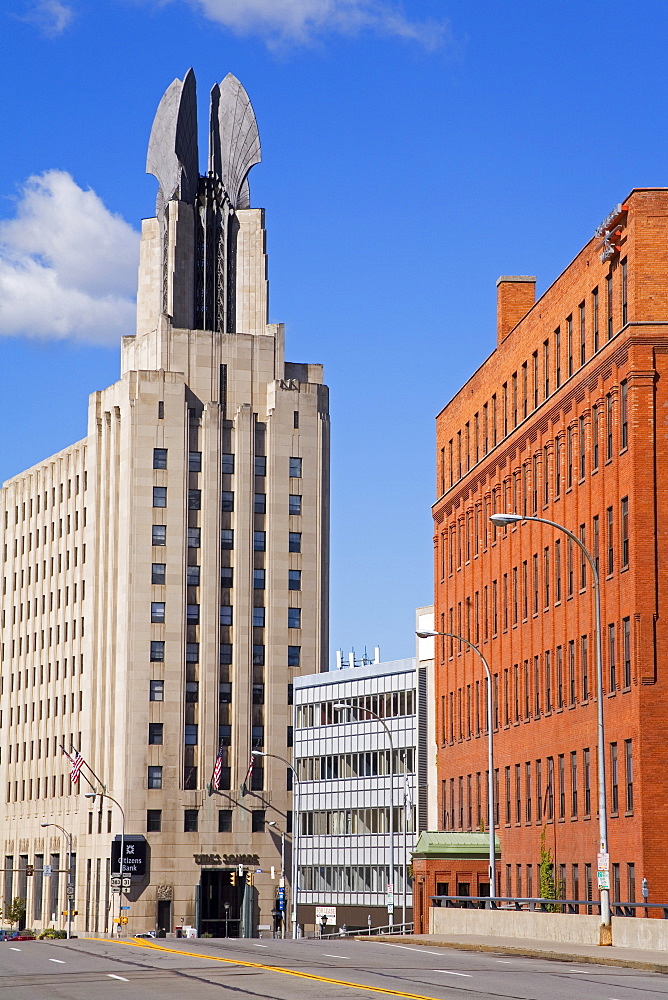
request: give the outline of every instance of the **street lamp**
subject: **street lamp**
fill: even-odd
[[[122,824],[119,859],[119,875],[121,882],[119,894],[119,922],[118,927],[119,939],[121,935],[122,902],[123,896],[124,852],[125,838],[125,814],[123,808],[117,800],[105,791],[97,791],[95,792],[85,793],[85,797],[94,800],[98,794],[103,798],[107,798],[119,808],[122,819]]]
[[[440,637],[449,637],[463,643],[479,657],[485,670],[487,679],[487,708],[488,730],[488,816],[489,838],[489,893],[490,899],[496,899],[495,880],[495,862],[496,858],[495,845],[495,797],[494,793],[493,714],[492,679],[490,669],[485,657],[479,648],[463,637],[449,632],[430,631],[416,631],[417,637],[422,639]]]
[[[601,605],[599,575],[595,560],[581,539],[569,529],[562,525],[547,519],[534,516],[525,516],[513,513],[503,514],[499,513],[490,515],[490,519],[496,526],[505,526],[525,521],[532,521],[547,525],[566,534],[568,538],[578,546],[587,560],[591,568],[595,610],[596,673],[597,685],[597,734],[598,756],[598,798],[600,853],[608,856],[607,808],[605,774],[605,739],[603,701],[602,637],[601,628]],[[611,925],[611,917],[609,888],[600,888],[601,916],[601,924],[608,929]]]
[[[389,864],[391,892],[391,903],[388,907],[388,928],[392,930],[394,923],[394,891],[395,867],[394,820],[394,744],[390,729],[380,716],[369,709],[355,706],[345,702],[337,702],[332,706],[336,710],[346,710],[366,713],[381,724],[385,730],[390,744],[390,798],[389,821],[390,851]],[[407,875],[404,870],[404,881]]]
[[[300,783],[294,766],[285,758],[279,755],[255,749],[251,751],[251,756],[271,757],[282,761],[291,771],[293,775],[293,824],[292,867],[292,899],[291,914],[292,936],[293,940],[297,940],[298,892],[298,857],[299,835],[299,803],[300,796],[299,789]],[[282,843],[282,868],[283,866],[283,841]]]
[[[67,839],[68,845],[68,867],[67,890],[67,939],[71,938],[72,907],[73,905],[72,880],[72,834],[59,824],[54,822],[40,823],[43,828],[53,826],[57,828],[64,834]]]

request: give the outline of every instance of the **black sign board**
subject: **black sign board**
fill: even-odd
[[[142,878],[149,875],[148,849],[148,843],[142,835],[126,835],[123,842],[123,866],[122,873],[137,878]],[[121,838],[118,834],[111,843],[111,874],[119,873],[119,862]]]

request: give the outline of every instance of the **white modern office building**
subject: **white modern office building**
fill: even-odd
[[[294,678],[295,722],[295,764],[299,780],[299,921],[308,933],[316,924],[316,907],[332,907],[327,929],[366,927],[369,920],[375,926],[412,919],[412,892],[406,872],[416,839],[418,792],[416,773],[419,741],[415,659],[408,658],[384,663],[363,661],[362,665]],[[394,842],[394,869],[391,873],[391,828]]]

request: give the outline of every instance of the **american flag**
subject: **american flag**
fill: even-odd
[[[216,790],[218,790],[220,786],[220,781],[222,773],[223,749],[223,742],[221,741],[218,751],[214,768],[212,780],[212,787]]]
[[[71,767],[70,774],[71,782],[74,784],[78,783],[80,772],[82,767],[85,762],[83,756],[76,750],[74,757],[70,757],[72,765]]]

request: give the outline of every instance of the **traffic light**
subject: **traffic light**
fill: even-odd
[[[34,865],[32,864],[27,864],[25,870],[25,872],[26,876],[34,876]]]
[[[253,886],[253,874],[252,870],[249,869],[246,874],[246,881],[249,886]]]
[[[237,875],[236,871],[232,871],[228,874],[230,874],[230,883],[232,886],[236,886],[237,882]]]

